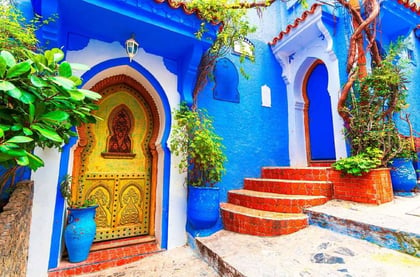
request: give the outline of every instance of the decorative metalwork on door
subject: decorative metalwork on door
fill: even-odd
[[[77,181],[77,187],[73,187],[77,192],[77,202],[82,202],[88,199],[94,199],[99,205],[96,215],[97,231],[95,241],[114,239],[140,235],[147,235],[149,231],[151,202],[151,173],[152,156],[148,146],[152,135],[153,125],[152,114],[150,108],[139,93],[127,85],[120,84],[109,87],[101,92],[103,98],[99,104],[99,108],[96,115],[103,119],[94,124],[87,125],[79,129],[79,144],[75,152],[75,169],[73,173],[73,180]],[[76,156],[80,156],[79,161]]]

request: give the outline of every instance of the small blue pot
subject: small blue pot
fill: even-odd
[[[415,170],[411,159],[403,158],[394,158],[391,163],[391,171],[390,171],[393,189],[394,191],[399,192],[411,192],[415,187],[417,183],[417,178]]]
[[[64,238],[69,258],[69,262],[76,263],[81,262],[87,259],[92,244],[96,234],[96,230],[95,215],[97,206],[98,205],[84,208],[68,208],[69,213],[68,220],[68,224],[65,229]]]
[[[187,219],[189,224],[195,229],[205,229],[209,228],[213,226],[217,223],[219,216],[219,187],[200,187],[188,186],[187,211]]]

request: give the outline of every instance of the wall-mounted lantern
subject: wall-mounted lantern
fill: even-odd
[[[125,41],[126,51],[131,63],[131,61],[137,53],[138,52],[139,44],[134,38],[134,34],[132,34],[131,38]]]

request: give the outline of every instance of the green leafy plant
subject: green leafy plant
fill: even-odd
[[[60,149],[64,143],[68,142],[69,138],[78,135],[71,129],[84,123],[94,123],[97,119],[91,112],[97,108],[96,102],[101,96],[95,92],[77,88],[82,84],[82,80],[73,74],[73,70],[87,70],[87,67],[79,64],[71,64],[63,60],[65,54],[59,49],[53,49],[45,51],[39,50],[35,32],[40,25],[45,24],[54,19],[41,20],[38,16],[33,21],[27,22],[20,12],[10,5],[2,5],[0,12],[0,166],[8,170],[0,177],[0,194],[9,180],[13,181],[9,184],[13,187],[14,174],[19,167],[26,166],[34,171],[45,164],[41,158],[33,154],[35,148],[53,147]]]
[[[71,128],[85,123],[93,123],[97,120],[90,112],[98,107],[93,103],[102,97],[95,92],[78,88],[82,81],[71,73],[73,68],[81,68],[81,66],[62,61],[64,54],[60,49],[52,49],[42,53],[35,53],[29,50],[26,51],[27,59],[19,62],[9,51],[0,51],[0,165],[6,168],[13,168],[17,166],[29,166],[33,171],[44,165],[43,161],[37,156],[32,153],[35,147],[54,147],[59,148],[68,141],[71,136],[78,136]]]
[[[224,164],[226,157],[223,151],[224,147],[221,142],[222,138],[215,133],[212,119],[208,117],[206,111],[202,110],[192,110],[183,102],[175,112],[174,117],[177,123],[174,127],[170,143],[170,147],[174,154],[181,157],[181,161],[179,167],[180,172],[187,172],[187,184],[194,186],[213,186],[220,181],[225,171]]]
[[[60,191],[68,206],[68,207],[73,208],[84,208],[97,205],[95,199],[90,198],[85,200],[81,203],[78,202],[73,200],[72,193],[71,194],[72,176],[70,175],[65,175],[62,180],[60,184]]]
[[[234,46],[235,42],[239,41],[245,37],[250,33],[255,32],[256,28],[250,24],[246,16],[247,10],[253,6],[238,0],[193,0],[189,1],[177,1],[184,3],[189,9],[197,11],[202,21],[199,29],[195,34],[198,39],[202,39],[212,41],[211,47],[205,52],[201,58],[196,81],[193,91],[193,106],[197,106],[197,97],[199,93],[205,86],[208,80],[212,78],[213,69],[217,60],[229,53]],[[215,37],[209,35],[209,26],[219,25]],[[272,1],[263,1],[260,6],[270,5]],[[242,68],[240,70],[243,76],[248,77]],[[245,61],[245,56],[241,54],[241,61]]]
[[[380,165],[382,161],[383,153],[380,149],[376,148],[372,148],[368,147],[365,152],[360,153],[356,155],[341,159],[335,162],[332,166],[334,169],[344,172],[342,173],[358,176],[362,176],[364,172],[365,174],[371,170],[376,168]]]
[[[408,81],[405,69],[405,61],[397,57],[404,46],[401,41],[391,46],[387,55],[380,64],[373,67],[372,72],[363,78],[354,82],[353,86],[353,90],[349,95],[344,108],[339,109],[340,112],[346,114],[345,127],[345,134],[350,143],[352,155],[357,155],[365,153],[368,148],[375,149],[380,149],[383,153],[381,162],[378,166],[382,166],[386,167],[390,160],[408,151],[406,145],[399,133],[394,121],[395,114],[403,111],[407,106],[406,100],[407,90],[406,85]]]
[[[207,83],[208,79],[212,79],[212,72],[216,62],[220,58],[230,53],[235,43],[241,40],[256,31],[256,27],[252,25],[247,16],[249,10],[253,9],[257,11],[258,15],[262,17],[262,10],[267,7],[271,6],[277,0],[246,1],[242,0],[176,0],[177,3],[182,3],[186,5],[189,10],[197,12],[202,21],[199,29],[195,34],[197,38],[212,41],[212,45],[203,55],[200,62],[198,73],[193,93],[193,107],[197,105],[197,96]],[[208,34],[210,25],[218,25],[215,37]],[[240,61],[243,62],[247,57],[254,61],[254,56],[248,56],[245,54],[240,54]],[[304,8],[308,7],[307,0],[297,0]],[[240,71],[245,78],[249,77],[241,66]]]

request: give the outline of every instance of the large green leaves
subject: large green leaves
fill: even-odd
[[[69,118],[69,114],[68,113],[63,111],[58,110],[56,111],[52,111],[42,115],[42,116],[39,117],[39,120],[54,122],[61,122],[65,121]]]
[[[32,75],[30,76],[31,84],[34,86],[38,88],[48,87],[48,83],[43,79],[35,75]]]
[[[60,76],[65,77],[71,77],[72,75],[72,69],[69,63],[68,62],[64,62],[59,65],[59,72]]]
[[[59,136],[57,132],[52,129],[46,128],[46,127],[39,124],[35,124],[31,125],[31,128],[37,131],[43,136],[48,139],[53,141],[62,143],[64,141],[62,137]]]
[[[9,90],[15,89],[15,87],[12,82],[0,80],[0,90],[4,91],[8,91]]]
[[[15,65],[8,70],[7,73],[6,77],[9,78],[13,78],[21,75],[27,72],[31,69],[31,66],[29,62],[27,61],[23,62],[22,62]]]
[[[8,142],[6,143],[25,143],[33,141],[33,138],[24,136],[15,136],[10,139],[6,141]]]
[[[7,66],[6,61],[4,57],[0,55],[0,77],[2,77],[6,71]]]
[[[0,52],[0,56],[4,59],[5,62],[8,67],[13,67],[16,63],[16,61],[14,57],[10,52],[4,50]]]
[[[84,96],[92,100],[98,101],[101,97],[101,95],[93,91],[84,89],[79,89],[80,92],[83,93]]]
[[[19,52],[25,53],[26,57],[16,57],[7,51],[0,51],[0,98],[4,100],[0,105],[0,166],[28,166],[33,170],[43,165],[43,160],[32,154],[35,147],[55,147],[60,148],[72,136],[77,134],[71,130],[71,126],[78,126],[83,123],[94,123],[96,118],[92,113],[98,106],[93,102],[99,100],[101,96],[95,92],[78,88],[82,81],[79,77],[73,75],[73,70],[88,70],[85,66],[77,64],[71,64],[63,60],[65,54],[59,49],[52,49],[42,53],[35,53],[29,50]]]

